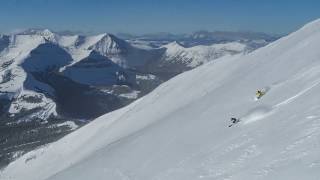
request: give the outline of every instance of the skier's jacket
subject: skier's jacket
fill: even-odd
[[[257,90],[256,95],[257,98],[260,98],[266,93],[260,90]]]

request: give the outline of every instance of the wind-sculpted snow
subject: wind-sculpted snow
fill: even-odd
[[[250,54],[221,58],[180,75],[164,83],[152,92],[126,107],[100,117],[86,126],[56,142],[27,154],[10,164],[0,175],[3,180],[53,180],[122,179],[155,180],[164,179],[168,180],[189,179],[228,179],[232,180],[255,179],[267,180],[274,179],[300,179],[317,180],[320,175],[320,158],[319,153],[320,123],[319,86],[320,74],[320,53],[317,48],[320,44],[320,21],[318,20],[307,25],[296,32]],[[255,90],[268,87],[268,91],[261,99],[253,101]],[[240,122],[228,128],[230,117],[240,118]]]

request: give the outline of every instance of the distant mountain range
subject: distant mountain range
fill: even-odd
[[[135,35],[123,33],[116,34],[121,38],[129,40],[138,40],[145,41],[154,42],[154,46],[161,42],[165,42],[165,43],[174,41],[178,41],[182,44],[186,46],[205,45],[210,45],[218,43],[223,43],[236,41],[245,42],[257,43],[261,44],[262,41],[266,41],[264,42],[267,43],[274,41],[282,37],[282,35],[270,34],[258,32],[241,31],[237,32],[227,31],[214,31],[212,32],[203,30],[198,31],[188,34],[175,34],[163,32],[164,33],[156,33],[139,35]]]

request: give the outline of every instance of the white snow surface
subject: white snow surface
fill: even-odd
[[[102,180],[106,179],[119,180],[182,180],[209,179],[248,180],[257,179],[262,180],[279,179],[302,180],[300,179],[318,180],[320,176],[320,106],[319,102],[320,76],[320,19],[308,24],[301,29],[265,47],[243,56],[224,57],[182,74],[159,86],[156,90],[126,107],[100,117],[94,121],[50,145],[28,153],[10,164],[0,175],[0,180]],[[268,88],[267,94],[257,101],[253,99],[256,89]],[[228,127],[230,117],[239,117],[241,121],[230,128]]]

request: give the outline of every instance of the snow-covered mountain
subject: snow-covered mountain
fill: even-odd
[[[66,48],[66,49],[72,56],[76,61],[78,61],[88,56],[91,51],[95,51],[99,53],[99,54],[108,58],[120,66],[126,68],[142,68],[146,63],[155,59],[159,56],[159,50],[148,50],[137,48],[133,46],[127,42],[111,34],[104,33],[99,35],[89,36],[81,36],[77,35],[71,36],[63,36],[59,39],[58,43],[62,46]]]
[[[220,44],[216,44],[208,46],[204,45],[200,45],[191,47],[185,47],[177,42],[175,41],[161,47],[166,49],[165,52],[159,60],[154,63],[155,69],[152,71],[160,73],[177,75],[187,70],[189,70],[208,62],[213,60],[224,56],[228,56],[238,54],[243,54],[247,53],[251,51],[250,47],[245,44],[237,42],[224,43]]]
[[[19,33],[16,35],[27,35],[40,36],[49,41],[57,44],[65,49],[73,58],[76,62],[81,60],[87,57],[92,51],[96,51],[101,55],[106,57],[110,59],[115,63],[123,67],[132,68],[138,67],[143,65],[152,58],[155,58],[150,51],[146,51],[143,49],[136,48],[124,40],[120,39],[112,34],[105,33],[97,35],[86,36],[82,35],[61,35],[53,32],[47,29],[31,29]]]
[[[176,62],[180,61],[180,63],[184,64],[188,67],[193,68],[208,62],[214,59],[227,55],[232,55],[236,54],[243,53],[246,51],[246,45],[238,42],[227,43],[221,44],[216,44],[209,46],[197,46],[186,48],[181,45],[177,42],[176,41],[164,46],[167,49],[163,58],[166,61]]]
[[[0,130],[0,167],[6,165],[7,161],[38,146],[55,140],[75,129],[76,125],[95,118],[101,115],[119,108],[150,92],[163,81],[145,72],[137,72],[133,69],[127,69],[113,57],[120,57],[124,59],[127,55],[123,52],[131,46],[122,40],[116,40],[114,36],[106,34],[94,36],[87,36],[73,35],[63,36],[47,30],[33,29],[9,36],[5,35],[0,35]]]
[[[29,110],[41,107],[43,107],[43,112],[32,115],[40,118],[47,118],[52,114],[56,114],[55,109],[55,105],[52,100],[48,99],[44,94],[38,91],[45,91],[48,93],[52,92],[50,87],[34,79],[34,77],[29,73],[36,72],[40,72],[57,65],[62,65],[68,61],[67,59],[60,59],[59,49],[55,45],[48,43],[42,36],[32,35],[15,35],[11,37],[10,44],[1,52],[0,57],[1,68],[0,71],[0,92],[1,99],[6,99],[12,101],[8,108],[9,114],[15,114],[21,111]],[[29,96],[34,96],[38,100],[30,100]],[[52,60],[51,56],[56,57],[57,62],[53,61]],[[49,60],[44,60],[43,58],[47,58]]]
[[[243,44],[237,42],[207,46],[198,46],[186,48],[174,42],[159,48],[144,49],[134,46],[129,43],[110,34],[103,34],[91,36],[75,35],[62,35],[54,33],[47,29],[30,29],[11,36],[1,36],[0,41],[0,46],[2,50],[0,56],[1,69],[0,74],[0,97],[11,102],[1,106],[2,109],[6,108],[10,115],[14,115],[22,112],[36,110],[29,116],[42,119],[46,119],[53,115],[57,115],[56,108],[57,88],[56,84],[61,84],[55,81],[55,85],[49,82],[48,77],[57,79],[51,75],[67,77],[74,82],[90,86],[97,86],[128,85],[134,87],[139,86],[136,77],[137,76],[154,74],[160,77],[152,79],[162,79],[167,80],[175,75],[225,55],[232,55],[245,52],[248,48]],[[144,79],[144,83],[150,84]],[[146,88],[152,90],[151,86]],[[141,92],[142,95],[147,92]],[[160,83],[151,85],[155,86]]]
[[[133,48],[126,42],[117,38],[113,35],[105,34],[94,36],[82,36],[78,35],[62,36],[54,33],[48,30],[31,29],[11,36],[1,36],[0,42],[2,50],[0,56],[1,69],[0,72],[0,94],[1,98],[10,101],[5,105],[1,104],[1,109],[6,108],[8,113],[12,115],[27,111],[36,110],[29,116],[34,118],[46,119],[53,115],[57,115],[55,101],[58,87],[51,83],[49,77],[53,78],[51,74],[56,74],[56,76],[64,76],[78,83],[90,86],[136,85],[136,73],[125,68],[130,65],[130,68],[134,68],[135,60],[125,57],[133,57],[141,55],[141,62],[144,62],[144,54],[150,53],[144,50],[140,53],[132,50]],[[23,119],[29,119],[24,116]]]
[[[320,143],[320,111],[319,100],[320,80],[320,53],[317,48],[320,44],[320,19],[308,24],[299,30],[265,47],[243,56],[224,57],[182,74],[164,83],[149,94],[126,107],[100,117],[96,120],[56,142],[31,152],[18,159],[1,172],[1,180],[43,180],[122,179],[175,179],[228,179],[232,180],[253,179],[267,180],[272,179],[299,179],[318,180],[320,175]],[[256,89],[265,89],[266,93],[259,101],[254,99]],[[240,117],[240,123],[228,128],[230,117]]]
[[[47,40],[54,41],[54,42],[58,40],[59,39],[58,35],[54,33],[48,29],[28,29],[21,32],[15,34],[18,35],[27,35],[40,36],[46,39]]]
[[[0,36],[0,129],[4,129],[0,134],[0,168],[10,160],[38,146],[55,140],[75,129],[76,125],[81,125],[99,116],[122,107],[143,96],[151,91],[160,84],[178,74],[220,57],[228,55],[243,54],[254,49],[240,42],[231,42],[206,46],[184,47],[175,42],[159,47],[144,47],[138,46],[130,41],[125,41],[107,33],[87,36],[70,34],[64,35],[45,29],[31,29],[16,34]]]

